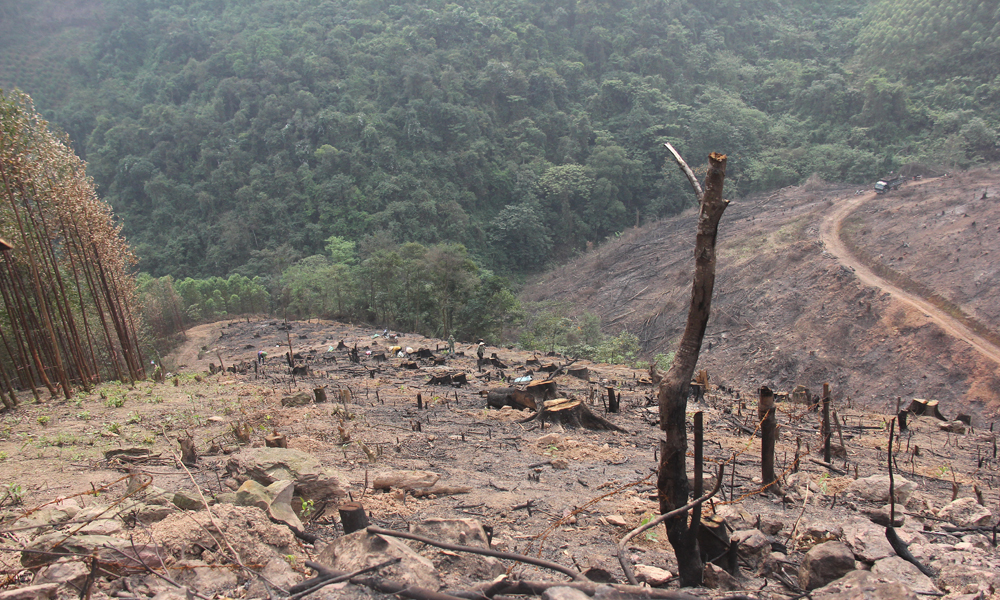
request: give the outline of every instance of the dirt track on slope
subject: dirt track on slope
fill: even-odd
[[[959,320],[949,315],[927,300],[906,291],[880,277],[849,252],[841,237],[841,230],[844,222],[852,213],[874,197],[874,191],[846,199],[832,206],[832,210],[825,216],[821,224],[819,234],[827,252],[837,259],[840,264],[851,269],[862,283],[890,294],[897,300],[922,312],[948,335],[966,342],[982,355],[1000,365],[1000,348],[978,335]]]

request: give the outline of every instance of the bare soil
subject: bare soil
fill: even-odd
[[[492,347],[507,368],[478,371],[473,346],[464,345],[441,367],[419,358],[416,369],[408,368],[404,357],[376,363],[364,350],[382,351],[389,344],[370,329],[337,323],[260,320],[210,324],[190,330],[188,343],[165,361],[176,374],[162,383],[108,384],[68,402],[25,403],[4,415],[0,443],[2,481],[19,496],[3,500],[5,523],[45,502],[68,497],[87,506],[123,496],[128,470],[149,473],[161,489],[194,491],[177,458],[177,436],[191,434],[201,457],[192,474],[208,498],[229,491],[224,470],[227,454],[240,449],[232,427],[250,425],[252,446],[275,430],[288,436],[290,446],[310,453],[347,476],[353,498],[366,504],[374,524],[395,529],[432,517],[473,517],[492,528],[496,549],[529,553],[582,569],[601,568],[622,582],[613,547],[614,541],[658,512],[655,500],[654,453],[658,437],[652,385],[642,382],[645,373],[625,367],[577,362],[589,368],[591,382],[561,374],[556,379],[561,395],[579,398],[628,433],[563,429],[518,422],[531,415],[514,409],[488,410],[482,391],[504,385],[498,377],[524,375],[531,353]],[[716,510],[736,514],[735,527],[752,527],[758,517],[785,522],[784,538],[793,561],[798,555],[790,535],[793,523],[847,524],[861,519],[857,502],[829,502],[856,477],[883,471],[886,416],[836,402],[848,455],[835,462],[849,474],[841,477],[803,458],[800,467],[817,490],[808,506],[761,491],[759,440],[740,429],[757,424],[755,404],[746,390],[729,393],[713,387],[702,402],[689,404],[689,411],[703,410],[706,424],[706,477],[710,482],[718,461],[730,464]],[[990,497],[996,496],[990,435],[953,436],[920,419],[902,448],[919,445],[921,452],[899,462],[932,508],[949,502],[955,484],[967,496],[976,484]],[[797,440],[816,457],[818,415],[799,405],[781,404],[777,468],[784,477],[792,473]],[[468,488],[468,493],[419,497],[370,489],[376,473],[394,469],[423,469],[441,473],[440,484]],[[653,531],[629,544],[630,560],[675,571],[675,559],[662,531]],[[300,544],[295,553],[314,558],[324,542],[341,535],[332,503],[318,506],[307,527],[321,539],[315,546]],[[269,354],[261,372],[207,374],[208,362],[251,365],[262,348]],[[281,406],[281,398],[301,390],[310,393],[323,386],[331,402],[292,408]],[[105,451],[130,447],[149,448],[154,457],[131,465],[106,459]],[[0,555],[10,586],[28,581],[14,551]],[[284,355],[288,342],[311,368],[306,377],[291,377]],[[432,375],[464,371],[471,383],[460,387],[426,385]],[[398,345],[443,353],[444,342],[409,335],[398,338]],[[746,571],[744,590],[782,590],[781,584]],[[622,396],[622,413],[606,415],[603,400],[608,385]],[[508,562],[514,572],[531,579],[554,579],[553,574]],[[361,364],[350,363],[345,350],[333,350],[341,340],[362,352]],[[31,539],[29,532],[6,533],[8,548]],[[566,364],[564,357],[538,357],[541,363]],[[341,399],[340,390],[350,390],[350,400]],[[349,589],[334,597],[353,597]],[[766,591],[760,597],[782,597]]]
[[[713,309],[699,366],[710,370],[716,382],[746,390],[764,384],[783,391],[800,384],[815,388],[829,381],[838,400],[871,410],[891,412],[900,397],[905,402],[914,397],[940,400],[945,414],[969,413],[988,423],[1000,409],[1000,381],[995,344],[960,331],[955,318],[914,293],[906,303],[903,291],[878,276],[861,276],[862,260],[834,247],[820,229],[839,229],[841,239],[873,258],[879,271],[894,271],[952,303],[995,336],[1000,330],[1000,291],[997,256],[1000,251],[1000,171],[981,169],[946,177],[907,183],[902,189],[885,195],[817,182],[731,202],[720,224],[718,270]],[[527,300],[563,303],[577,313],[589,311],[601,316],[606,334],[628,330],[640,336],[646,358],[674,349],[684,326],[690,292],[696,213],[693,209],[683,216],[625,232],[622,236],[537,279],[523,294]]]

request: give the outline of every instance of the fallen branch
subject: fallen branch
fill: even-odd
[[[618,560],[630,584],[637,587],[639,583],[636,579],[625,549],[625,544],[639,534],[662,523],[667,520],[678,516],[702,504],[714,496],[720,490],[723,477],[725,464],[721,463],[719,467],[719,471],[713,489],[701,497],[683,506],[655,518],[626,534],[617,544]]]
[[[360,569],[354,572],[337,576],[322,576],[309,581],[313,582],[311,586],[293,593],[289,596],[290,600],[298,600],[329,585],[349,580],[360,575],[386,567],[400,562],[402,558],[396,558],[368,567]],[[320,578],[320,582],[315,580]]]
[[[829,463],[810,457],[809,456],[808,460],[820,466],[822,466],[840,475],[846,475],[847,472]]]
[[[389,580],[381,580],[369,577],[352,577],[349,581],[356,585],[362,585],[383,593],[418,600],[464,600],[458,597],[434,591]],[[305,565],[316,571],[322,576],[338,577],[344,574],[333,570],[313,561],[306,561]]]
[[[557,571],[566,575],[577,581],[589,581],[585,576],[559,564],[542,559],[514,553],[502,552],[481,548],[445,543],[422,536],[413,534],[383,529],[375,526],[368,526],[367,531],[372,534],[384,535],[412,540],[448,550],[466,552],[521,562]]]

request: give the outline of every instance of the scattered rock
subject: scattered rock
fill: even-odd
[[[306,392],[300,392],[290,396],[286,396],[281,399],[281,405],[284,407],[296,407],[308,405],[312,403],[313,395]]]
[[[303,526],[300,520],[293,510],[291,505],[294,488],[294,482],[287,480],[277,481],[266,487],[252,480],[247,480],[237,492],[235,504],[239,506],[255,506],[267,513],[270,518],[282,522],[296,530],[301,531]]]
[[[138,551],[138,559],[156,561],[156,550],[154,546],[136,543],[134,547],[129,540],[110,536],[98,535],[75,535],[68,537],[65,532],[50,532],[35,539],[25,549],[51,553],[58,544],[58,552],[82,555],[91,555],[96,554],[103,564],[120,564],[123,559],[120,553],[135,558]],[[35,569],[55,562],[61,557],[37,552],[22,552],[21,565],[28,569]],[[154,561],[147,564],[156,564]]]
[[[955,564],[941,569],[934,582],[938,588],[950,594],[973,594],[983,590],[990,594],[992,590],[1000,589],[1000,571],[961,564]]]
[[[868,571],[855,570],[817,590],[811,593],[812,600],[917,600],[918,596],[914,592],[898,581],[892,581],[874,574]]]
[[[217,593],[235,588],[239,582],[236,573],[228,568],[216,568],[200,560],[182,560],[170,565],[169,572],[174,580],[205,595],[213,595]]]
[[[703,576],[703,586],[709,589],[715,589],[727,591],[735,591],[741,588],[738,581],[729,573],[720,567],[712,563],[706,563]]]
[[[440,577],[433,565],[429,560],[419,555],[398,539],[387,536],[369,534],[365,529],[338,538],[324,548],[315,561],[336,570],[351,572],[395,558],[402,559],[399,563],[380,569],[379,575],[387,579],[398,581],[404,584],[438,590],[441,584]]]
[[[760,566],[769,555],[771,551],[771,543],[767,536],[757,529],[735,531],[730,538],[737,541],[740,555],[745,558],[751,567],[755,570]]]
[[[883,527],[888,527],[892,516],[891,505],[887,505],[879,508],[863,508],[859,511],[866,516],[874,523]],[[895,510],[895,520],[892,524],[893,527],[902,527],[905,522],[905,506],[896,503]]]
[[[348,484],[346,478],[335,470],[323,467],[318,459],[311,455],[298,450],[283,448],[250,448],[228,458],[227,471],[232,474],[240,481],[252,479],[266,486],[280,480],[291,480],[295,482],[295,495],[318,502],[326,502],[346,496]]]
[[[838,525],[821,522],[805,525],[796,536],[797,547],[802,551],[806,551],[815,546],[822,543],[835,540],[842,540],[844,536],[844,530]]]
[[[843,540],[853,552],[856,558],[865,562],[870,563],[895,554],[885,536],[885,529],[869,521],[859,519],[845,526]]]
[[[435,566],[445,579],[447,584],[456,586],[469,580],[475,581],[490,580],[504,573],[506,569],[502,563],[491,557],[462,552],[457,553],[428,547],[425,556],[430,552],[430,556]],[[411,524],[409,528],[411,533],[442,542],[488,549],[489,544],[487,535],[480,522],[474,519],[428,519],[421,522]]]
[[[270,559],[289,555],[303,559],[293,534],[286,526],[272,523],[263,511],[255,507],[244,507],[225,504],[211,507],[211,513],[222,529],[226,540],[237,549],[244,564],[266,564]],[[158,541],[163,549],[161,554],[165,560],[168,555],[176,560],[200,559],[212,565],[219,554],[229,554],[229,550],[209,516],[208,511],[175,513],[151,527],[152,538]],[[154,557],[150,564],[159,564]],[[227,565],[232,562],[226,559]]]
[[[969,497],[956,499],[938,511],[937,517],[945,519],[959,527],[969,527],[990,525],[992,518],[992,514],[990,510],[978,504],[975,498]]]
[[[542,600],[591,600],[590,596],[581,591],[571,587],[563,586],[555,586],[547,589],[541,596]]]
[[[761,517],[759,527],[760,531],[769,536],[776,536],[784,527],[784,522],[774,518],[766,517]]]
[[[868,477],[852,481],[846,491],[867,501],[885,504],[890,501],[889,492],[890,488],[888,475],[875,474]],[[894,481],[895,503],[905,505],[910,495],[915,490],[915,485],[899,475],[894,475]]]
[[[634,568],[634,573],[637,580],[642,583],[645,583],[652,587],[658,587],[667,584],[673,577],[672,573],[666,570],[653,566],[641,564],[637,564]]]
[[[191,511],[202,510],[206,507],[205,506],[199,495],[190,493],[185,491],[175,492],[172,498],[172,502],[178,509]]]
[[[904,584],[914,592],[932,595],[939,593],[932,580],[912,564],[897,556],[889,556],[875,562],[871,569],[872,574],[883,577],[888,580],[894,580]]]
[[[89,573],[88,567],[82,562],[65,562],[61,563],[56,563],[41,569],[36,573],[32,583],[36,585],[49,583],[62,584],[67,584],[79,588],[86,579]]]
[[[803,589],[810,590],[822,587],[848,573],[856,568],[854,555],[851,550],[846,544],[836,541],[828,541],[815,546],[808,551],[803,558],[799,568],[799,584]]]
[[[628,523],[627,522],[622,515],[616,514],[609,515],[605,515],[603,519],[607,524],[618,527],[627,527]]]
[[[564,470],[569,468],[569,463],[567,459],[563,458],[556,458],[551,461],[550,465],[553,469],[560,470]]]

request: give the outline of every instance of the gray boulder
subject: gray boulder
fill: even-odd
[[[836,541],[828,541],[815,546],[805,554],[799,568],[799,584],[803,589],[810,590],[822,587],[833,581],[842,577],[856,568],[855,558],[851,550],[846,544]]]
[[[940,592],[931,579],[920,571],[917,567],[897,556],[891,556],[876,561],[871,570],[872,574],[882,577],[888,580],[895,580],[905,585],[913,591],[927,595],[936,595]]]
[[[315,561],[334,570],[351,572],[397,558],[402,559],[398,563],[379,569],[379,576],[413,586],[421,587],[437,591],[441,584],[440,577],[433,564],[395,537],[370,534],[364,529],[338,538],[324,548]]]
[[[890,500],[890,484],[888,475],[877,474],[853,481],[847,488],[847,492],[868,501],[886,505]],[[898,475],[894,475],[894,483],[895,499],[896,503],[905,505],[915,488],[915,484]]]
[[[812,600],[917,600],[918,596],[914,592],[898,581],[890,580],[867,571],[855,570],[811,593]]]
[[[253,480],[246,480],[236,493],[236,506],[255,506],[267,513],[270,518],[282,522],[299,531],[303,529],[302,523],[291,507],[294,487],[294,483],[289,480],[283,480],[277,481],[266,487]]]
[[[348,482],[344,476],[334,469],[323,467],[319,460],[309,454],[298,450],[283,448],[249,448],[229,458],[226,469],[241,482],[251,479],[266,486],[280,480],[291,480],[295,482],[295,495],[318,502],[334,500],[347,495]]]
[[[990,510],[983,506],[979,505],[975,498],[968,497],[956,499],[938,511],[938,517],[946,520],[960,527],[968,527],[983,526],[991,524],[992,520],[992,514]]]

